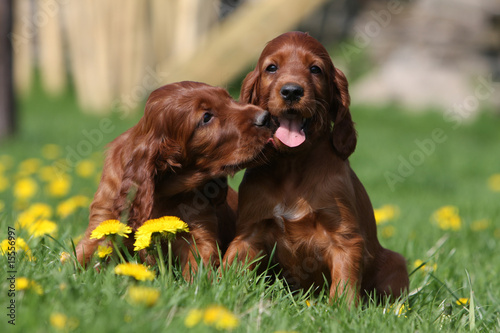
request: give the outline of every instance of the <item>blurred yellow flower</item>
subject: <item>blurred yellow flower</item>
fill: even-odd
[[[137,280],[143,281],[146,280],[153,280],[155,276],[153,272],[149,271],[147,267],[143,265],[134,263],[123,263],[116,266],[114,270],[115,274],[129,276],[133,277]]]
[[[23,161],[19,164],[19,174],[24,176],[28,176],[38,171],[42,164],[42,160],[35,158],[31,158]]]
[[[9,180],[1,174],[0,175],[0,192],[2,192],[6,190],[9,186]]]
[[[60,175],[56,168],[53,166],[45,166],[41,168],[40,168],[38,172],[38,175],[40,179],[46,182],[49,182],[56,178]]]
[[[128,238],[128,234],[132,232],[131,228],[125,224],[120,222],[119,220],[107,220],[102,222],[94,229],[91,234],[90,239],[99,239],[107,235],[112,235],[116,234]]]
[[[383,206],[379,208],[374,210],[375,219],[377,224],[382,224],[389,221],[394,219],[395,218],[399,215],[399,209],[397,206],[393,205],[383,205]]]
[[[388,225],[390,226],[384,226],[381,231],[382,237],[385,238],[390,238],[394,236],[396,230],[394,226]]]
[[[51,221],[47,220],[40,220],[29,226],[28,231],[32,237],[40,237],[45,235],[49,235],[53,237],[55,237],[55,233],[56,234],[58,229],[57,224]]]
[[[488,178],[488,186],[490,189],[491,190],[495,192],[500,192],[500,173],[496,174],[494,174]]]
[[[36,281],[28,279],[29,278],[23,277],[20,277],[16,278],[16,289],[19,290],[32,290],[39,295],[43,295],[43,288]]]
[[[72,197],[60,203],[57,207],[57,215],[60,217],[65,218],[71,214],[78,208],[83,208],[88,207],[90,200],[88,197],[82,195],[79,195]]]
[[[97,254],[99,258],[104,258],[112,254],[113,250],[113,248],[112,247],[104,246],[99,245],[98,247]]]
[[[50,324],[55,328],[60,330],[69,331],[74,330],[79,326],[79,322],[78,319],[71,317],[71,318],[61,313],[57,312],[50,314]]]
[[[35,195],[37,193],[38,189],[38,184],[31,178],[21,178],[14,184],[14,188],[13,192],[14,196],[18,199],[25,200],[29,199]]]
[[[479,231],[487,230],[491,225],[491,221],[488,219],[482,219],[474,221],[473,221],[470,227],[472,231],[478,232]]]
[[[220,330],[227,329],[232,329],[236,328],[239,324],[239,320],[234,314],[224,307],[218,305],[214,305],[207,308],[204,313],[203,318],[203,322],[207,325],[212,326]]]
[[[83,178],[89,178],[93,176],[96,170],[96,166],[94,162],[90,160],[83,160],[78,163],[76,167],[76,174]]]
[[[143,305],[149,307],[155,305],[160,295],[159,290],[150,287],[138,286],[129,286],[127,293],[127,300],[130,304],[135,305]]]
[[[423,271],[421,272],[429,272],[436,271],[437,269],[437,264],[435,263],[431,266],[429,266],[419,259],[416,259],[414,263],[414,268],[416,268],[421,267],[419,268]]]
[[[452,230],[456,231],[461,229],[462,222],[460,217],[458,213],[458,208],[454,206],[449,205],[440,208],[433,213],[431,220],[435,222],[442,230]]]
[[[47,186],[47,191],[50,196],[55,197],[61,197],[67,195],[70,189],[71,185],[71,179],[69,176],[65,175],[60,175],[60,176],[50,181],[48,185]]]
[[[15,224],[16,228],[27,228],[39,220],[44,219],[48,219],[52,217],[52,207],[44,203],[35,203],[30,205],[26,210],[20,213]]]
[[[469,298],[459,298],[456,302],[456,304],[460,306],[460,305],[463,306],[467,305],[469,302]]]
[[[66,262],[71,259],[71,255],[67,252],[62,252],[60,255],[60,262],[64,264]]]
[[[214,327],[219,330],[231,330],[239,326],[239,320],[234,314],[224,307],[219,305],[213,305],[204,310],[198,309],[191,309],[185,319],[184,324],[187,328],[191,328],[197,325],[202,321],[206,325]]]
[[[199,309],[193,309],[191,310],[190,310],[186,318],[185,319],[184,324],[187,328],[191,328],[195,326],[200,322],[203,317],[204,313],[204,311]]]
[[[50,160],[54,160],[60,157],[62,152],[62,150],[60,146],[55,144],[47,144],[42,147],[42,148],[41,152],[43,157],[46,159]]]
[[[136,240],[134,244],[134,251],[138,251],[145,248],[149,247],[151,242],[151,238],[154,233],[159,233],[163,235],[167,235],[169,234],[174,235],[178,232],[189,232],[188,225],[179,218],[174,216],[165,216],[156,219],[152,219],[147,221],[140,227],[138,229],[135,235]]]
[[[28,245],[24,240],[23,238],[18,237],[14,241],[10,241],[7,239],[3,240],[0,244],[1,250],[1,254],[3,255],[7,255],[7,253],[11,252],[13,246],[15,248],[16,256],[18,256],[21,251],[24,252],[25,255],[29,261],[32,261],[34,258],[30,249]]]
[[[405,303],[400,303],[402,304],[393,304],[388,307],[389,308],[386,307],[383,311],[384,314],[391,312],[392,312],[398,317],[400,317],[402,315],[404,315],[404,317],[407,317],[406,314],[410,309]]]

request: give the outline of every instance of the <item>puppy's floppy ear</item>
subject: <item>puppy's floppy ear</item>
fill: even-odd
[[[357,136],[349,109],[350,99],[347,80],[344,74],[339,69],[335,68],[332,79],[332,99],[330,112],[334,121],[334,125],[332,133],[333,146],[340,157],[345,160],[354,152],[357,141]]]
[[[118,197],[115,202],[115,205],[121,213],[127,209],[128,201],[131,200],[128,215],[129,226],[136,227],[151,217],[154,200],[155,185],[157,180],[157,175],[175,167],[180,167],[178,160],[180,159],[181,149],[179,145],[169,138],[158,136],[152,131],[144,136],[141,136],[127,157],[128,161],[124,166],[121,186]]]
[[[259,105],[259,101],[260,79],[260,72],[257,66],[253,71],[247,74],[242,84],[239,101],[243,103],[248,103],[256,105]]]

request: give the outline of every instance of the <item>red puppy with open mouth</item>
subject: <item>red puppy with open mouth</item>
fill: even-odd
[[[322,286],[326,278],[330,285],[330,297],[335,298],[346,292],[348,299],[357,301],[361,295],[374,292],[380,297],[386,296],[396,298],[409,289],[409,282],[405,259],[399,254],[382,247],[378,240],[373,209],[366,191],[350,166],[348,159],[357,144],[356,133],[349,109],[350,100],[347,81],[343,73],[334,66],[326,49],[307,33],[289,32],[270,41],[261,54],[255,70],[249,73],[243,83],[240,100],[257,105],[268,110],[279,125],[273,137],[275,152],[269,156],[269,163],[248,170],[240,187],[236,238],[230,245],[223,261],[228,264],[236,260],[252,260],[261,255],[268,256],[274,251],[273,261],[292,286],[308,289],[311,285]]]

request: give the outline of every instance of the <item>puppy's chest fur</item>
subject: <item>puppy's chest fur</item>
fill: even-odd
[[[298,255],[300,251],[309,251],[311,247],[318,248],[328,247],[331,243],[331,238],[327,230],[328,227],[323,223],[324,217],[321,211],[314,209],[309,200],[305,198],[296,198],[296,200],[290,201],[285,200],[274,206],[273,213],[273,219],[280,230],[279,242],[292,252]]]

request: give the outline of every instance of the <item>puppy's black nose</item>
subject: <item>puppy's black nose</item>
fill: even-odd
[[[264,127],[262,126],[269,127],[270,125],[270,121],[271,117],[269,112],[267,111],[262,111],[261,113],[257,114],[254,124],[259,127]]]
[[[291,83],[286,83],[288,84],[283,85],[280,91],[280,93],[282,97],[285,101],[291,102],[295,102],[300,100],[304,95],[304,89],[299,85]]]

